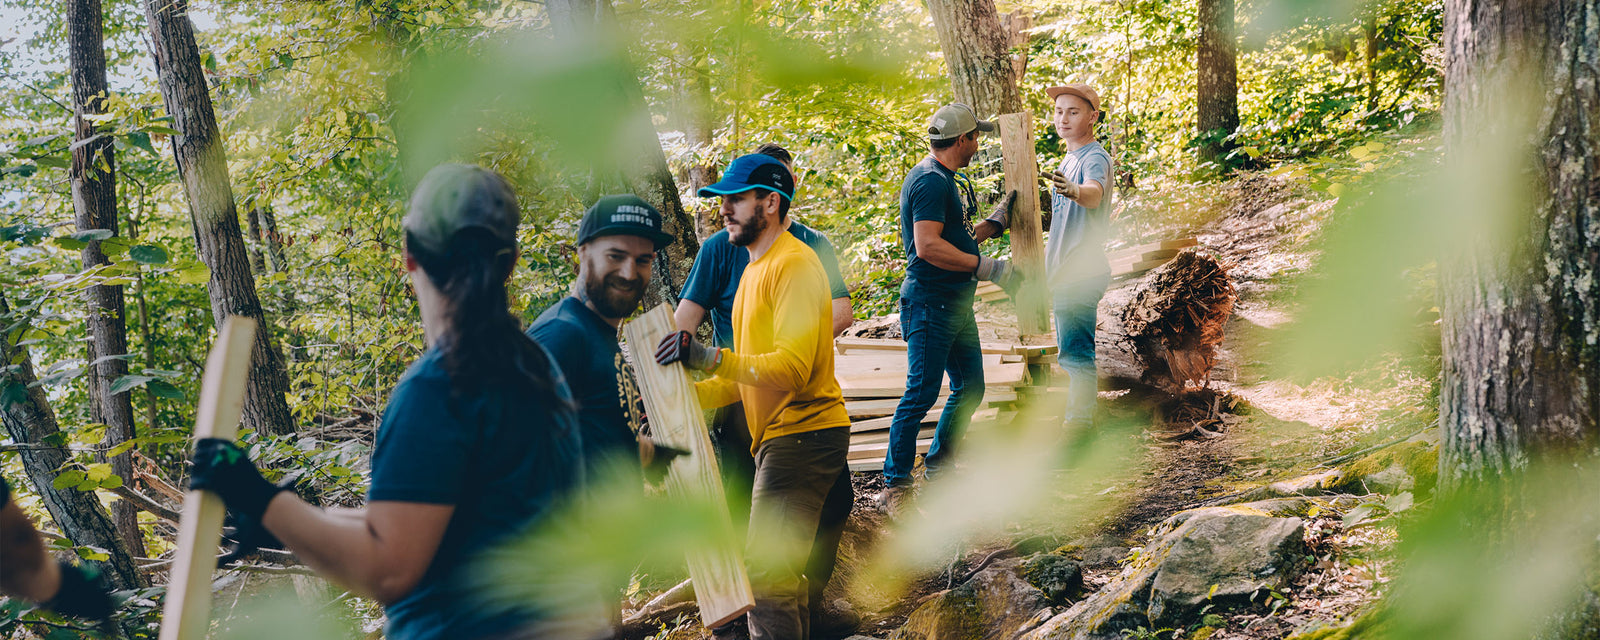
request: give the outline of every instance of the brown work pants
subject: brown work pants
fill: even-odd
[[[847,475],[849,427],[841,427],[772,438],[757,449],[748,532],[748,563],[757,606],[746,617],[752,640],[805,640],[809,637],[811,594],[805,572],[825,506],[842,474]]]

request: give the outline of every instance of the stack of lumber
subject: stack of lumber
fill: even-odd
[[[892,415],[906,391],[907,365],[906,343],[900,340],[855,338],[838,338],[836,342],[835,373],[844,394],[846,408],[852,421],[849,461],[851,470],[873,470],[881,468],[887,446]],[[1056,350],[1055,345],[1021,345],[983,344],[982,349],[986,389],[983,401],[973,419],[973,426],[980,428],[1009,414],[1018,396],[1017,388],[1029,383],[1027,357],[1053,354]],[[935,425],[950,396],[949,379],[944,379],[938,400],[923,419],[917,442],[917,451],[924,454],[930,445]]]
[[[1198,241],[1192,237],[1146,244],[1114,251],[1107,254],[1113,280],[1143,274],[1172,260],[1182,249],[1197,245]],[[989,282],[979,283],[977,290],[978,298],[985,302],[999,302],[1008,299],[1007,295],[999,286]]]

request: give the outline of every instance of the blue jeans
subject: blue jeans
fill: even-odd
[[[908,347],[908,375],[906,393],[898,404],[891,423],[889,447],[884,466],[884,477],[891,486],[911,484],[916,452],[916,442],[921,422],[938,398],[945,374],[949,375],[952,394],[939,419],[931,446],[925,460],[930,475],[951,456],[955,441],[959,440],[984,394],[984,378],[981,348],[971,301],[916,301],[902,298],[900,321]]]
[[[1109,274],[1066,284],[1053,290],[1053,307],[1058,345],[1058,363],[1066,371],[1068,379],[1068,402],[1064,419],[1068,423],[1092,424],[1093,420],[1098,382],[1095,355],[1095,334],[1098,304],[1110,282]]]

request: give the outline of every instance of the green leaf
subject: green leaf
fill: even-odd
[[[137,375],[129,374],[116,379],[111,385],[109,389],[110,394],[114,395],[126,392],[132,389],[137,388],[157,379],[156,377],[152,376]]]
[[[62,490],[80,483],[84,480],[86,475],[83,471],[76,469],[70,469],[58,475],[52,482],[52,487],[58,490]]]
[[[126,253],[131,247],[131,241],[126,238],[118,237],[114,237],[103,240],[101,244],[101,251],[108,256],[116,256]]]
[[[100,482],[100,488],[109,489],[115,489],[123,486],[124,482],[122,478],[118,475],[113,474],[104,480]]]
[[[102,548],[87,545],[78,547],[74,550],[78,556],[86,560],[101,562],[109,559],[109,554]]]
[[[155,125],[148,125],[142,128],[142,131],[147,133],[173,136],[176,135],[182,135],[182,132],[167,126]]]
[[[1392,513],[1398,513],[1410,509],[1414,503],[1414,499],[1411,492],[1402,492],[1387,499],[1384,504],[1385,508]]]
[[[59,155],[43,156],[33,158],[34,163],[39,166],[57,168],[68,168],[70,165],[70,157],[65,154],[57,154]]]
[[[146,388],[157,397],[182,401],[185,399],[185,394],[179,389],[170,383],[160,380],[153,380],[146,385]]]
[[[112,231],[108,229],[89,229],[78,231],[68,235],[68,237],[85,242],[106,240],[114,235]]]
[[[39,167],[35,164],[22,164],[14,167],[6,167],[1,173],[17,175],[24,178],[34,175]]]
[[[201,263],[193,263],[177,269],[179,283],[184,284],[199,284],[208,282],[211,276],[211,271],[207,266]]]
[[[154,148],[151,142],[150,135],[147,131],[136,131],[128,134],[124,137],[128,144],[144,150],[154,156],[160,156]]]
[[[162,247],[156,245],[146,244],[142,244],[130,248],[128,252],[129,257],[136,262],[149,265],[157,265],[164,264],[169,260],[169,256],[166,250]]]

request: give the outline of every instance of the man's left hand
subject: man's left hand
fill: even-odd
[[[1008,230],[1012,207],[1017,197],[1017,190],[1010,190],[1002,199],[991,213],[985,220],[995,223],[1001,231]]]

